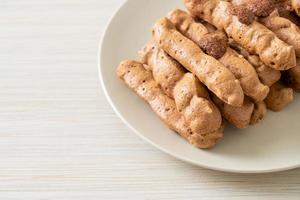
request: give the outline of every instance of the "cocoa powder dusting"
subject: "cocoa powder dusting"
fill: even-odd
[[[214,33],[216,34],[208,34],[203,37],[199,43],[200,48],[207,54],[217,59],[221,58],[226,52],[228,45],[227,37],[226,39],[222,34],[218,33]]]
[[[242,6],[232,6],[230,10],[231,14],[237,16],[240,22],[244,24],[249,25],[255,20],[255,16],[252,11],[247,8],[248,7]]]

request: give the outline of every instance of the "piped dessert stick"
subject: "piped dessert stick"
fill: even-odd
[[[135,92],[139,96],[147,102],[153,110],[166,125],[171,129],[175,131],[179,134],[189,142],[195,146],[199,148],[210,148],[214,146],[219,139],[223,137],[224,126],[222,126],[217,130],[210,133],[204,134],[192,131],[191,127],[188,125],[190,124],[186,119],[181,113],[177,111],[176,105],[174,100],[166,95],[161,88],[156,82],[153,77],[151,72],[145,69],[144,65],[138,61],[127,60],[120,63],[117,70],[118,77],[125,82],[125,84]]]
[[[253,67],[254,67],[257,73],[259,78],[264,85],[271,86],[280,80],[281,76],[281,72],[270,67],[264,64],[261,60],[257,55],[249,54],[247,50],[246,50],[231,39],[229,41],[230,46],[246,59],[247,59],[249,63],[251,63]],[[289,71],[295,68],[291,68],[290,70],[286,70]]]
[[[290,103],[294,100],[294,92],[292,88],[285,87],[282,83],[278,82],[277,83],[273,85],[270,89],[270,92],[268,96],[265,101],[266,104],[269,109],[275,112],[278,112],[282,110]]]
[[[181,34],[167,18],[161,18],[155,25],[153,29],[153,37],[158,47],[162,49],[180,63],[188,70],[197,76],[201,82],[207,86],[209,90],[210,90],[223,101],[231,105],[235,106],[239,106],[243,105],[244,95],[243,91],[239,82],[229,70],[216,59],[206,54],[202,51],[198,45]]]
[[[139,53],[139,56],[149,71],[151,71],[155,80],[161,87],[163,91],[175,100],[176,106],[178,111],[183,114],[183,115],[190,124],[192,131],[204,134],[218,130],[222,124],[222,117],[220,112],[218,109],[210,99],[207,89],[192,73],[184,71],[182,66],[175,60],[162,50],[157,47],[154,42],[150,41]]]

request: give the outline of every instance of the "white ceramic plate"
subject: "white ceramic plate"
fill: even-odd
[[[107,29],[100,45],[99,62],[100,77],[104,91],[111,105],[119,116],[134,132],[153,145],[163,151],[181,160],[203,167],[221,171],[245,173],[259,173],[279,171],[300,167],[300,100],[296,99],[287,109],[280,113],[275,113],[269,112],[265,121],[258,125],[241,131],[231,127],[226,128],[224,139],[213,150],[202,150],[195,148],[165,126],[152,111],[147,104],[138,97],[119,80],[116,75],[116,68],[122,59],[136,59],[138,50],[150,39],[150,29],[156,20],[165,15],[172,9],[177,8],[183,8],[182,0],[127,0],[113,17]]]

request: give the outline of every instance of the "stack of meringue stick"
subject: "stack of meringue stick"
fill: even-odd
[[[139,51],[140,61],[128,60],[121,62],[116,72],[126,85],[130,88],[150,105],[153,110],[165,124],[193,145],[199,148],[212,148],[223,137],[225,120],[236,127],[243,129],[260,122],[266,115],[268,109],[278,112],[285,108],[294,98],[294,91],[300,91],[300,32],[299,28],[300,16],[300,0],[287,1],[283,0],[184,0],[188,12],[181,10],[173,10],[167,16],[158,20],[153,27],[151,40]]]

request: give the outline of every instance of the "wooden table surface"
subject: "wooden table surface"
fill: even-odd
[[[0,89],[0,200],[14,200],[19,199],[38,200],[78,200],[145,199],[149,200],[184,199],[300,199],[300,169],[280,173],[259,175],[246,175],[217,172],[199,168],[179,161],[159,151],[143,141],[127,128],[114,113],[105,99],[98,80],[97,67],[97,55],[98,41],[110,17],[124,0],[0,0],[0,68],[1,72]]]

